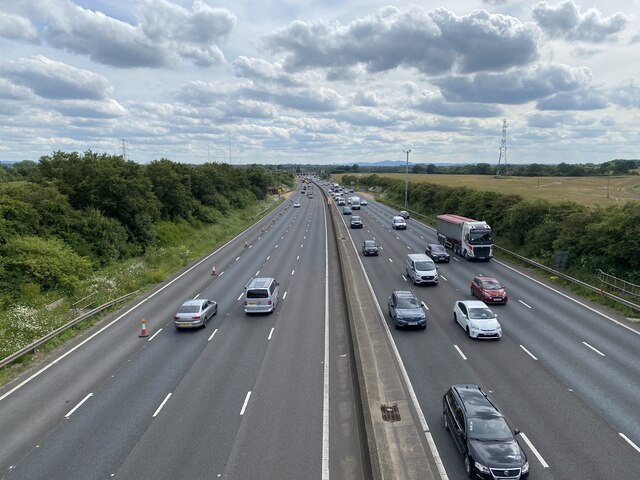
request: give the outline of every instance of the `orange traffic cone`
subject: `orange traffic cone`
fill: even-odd
[[[146,320],[142,318],[141,323],[142,323],[141,328],[141,333],[140,331],[139,337],[146,337],[148,336],[148,332],[146,326]]]
[[[211,276],[215,276],[217,275],[216,271],[216,267],[214,263],[212,268],[211,275]]]

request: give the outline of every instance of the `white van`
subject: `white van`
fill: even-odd
[[[245,290],[244,309],[245,313],[270,313],[274,311],[277,305],[279,294],[279,283],[273,278],[254,278],[246,285]]]
[[[406,222],[404,218],[400,216],[394,216],[392,220],[392,228],[395,229],[405,229],[406,231]]]
[[[408,254],[406,258],[406,273],[408,278],[415,284],[428,284],[437,285],[439,280],[439,276],[437,271],[437,267],[431,258],[424,254]]]

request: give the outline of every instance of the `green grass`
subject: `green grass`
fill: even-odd
[[[517,194],[527,200],[540,199],[556,202],[565,201],[572,201],[589,206],[602,206],[618,205],[631,200],[640,201],[640,176],[592,177],[519,177],[503,176],[499,177],[482,175],[447,175],[409,174],[409,181],[417,183],[430,183],[455,187],[468,187],[474,189],[486,191],[492,191],[505,194]],[[406,175],[399,173],[384,173],[377,176],[404,180]],[[343,175],[334,175],[332,180],[341,183]],[[367,176],[371,174],[354,174],[358,176]]]
[[[73,319],[72,305],[80,299],[92,295],[79,306],[93,308],[133,291],[145,291],[164,281],[174,273],[195,260],[211,252],[244,230],[281,203],[274,196],[269,198],[245,210],[232,212],[219,224],[195,228],[184,224],[180,230],[163,228],[170,233],[165,236],[164,245],[148,251],[144,256],[115,263],[97,272],[84,282],[73,298],[56,298],[51,294],[41,295],[29,305],[14,305],[0,312],[0,359],[5,358]],[[43,355],[54,350],[76,335],[80,331],[90,327],[110,312],[121,306],[114,307],[80,323],[41,346],[38,351],[27,355],[0,370],[0,385],[9,381]],[[46,307],[53,304],[54,300],[59,300],[54,307]]]

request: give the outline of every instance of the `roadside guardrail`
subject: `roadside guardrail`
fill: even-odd
[[[80,322],[110,307],[126,300],[138,292],[134,291],[112,300],[89,311],[77,317],[53,331],[19,350],[11,355],[1,360],[0,361],[0,368],[1,368],[15,361],[24,355],[33,351],[61,333],[74,326]]]

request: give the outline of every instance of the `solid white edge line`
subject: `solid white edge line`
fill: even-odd
[[[589,348],[595,352],[603,357],[607,356],[606,355],[597,349],[586,342],[583,341],[582,343]]]
[[[539,461],[544,468],[549,468],[549,466],[544,459],[530,441],[526,435],[522,432],[521,431],[519,435],[520,435]]]
[[[274,330],[274,327],[272,327],[268,336],[268,340],[271,340]]]
[[[462,358],[465,360],[467,360],[467,358],[462,351],[458,346],[454,344],[454,347]]]
[[[326,209],[323,209],[325,232],[325,296],[324,341],[323,390],[323,429],[322,452],[322,463],[321,467],[322,473],[322,480],[329,480],[329,380],[329,280],[328,257],[328,231],[327,224]]]
[[[161,328],[153,334],[147,341],[149,342],[155,338],[163,329],[164,328]]]
[[[371,294],[374,299],[376,299],[375,304],[379,316],[379,320],[382,322],[383,328],[393,352],[396,358],[403,378],[408,390],[410,398],[430,448],[441,480],[448,480],[447,474],[436,445],[432,437],[427,423],[407,372],[383,313],[381,309],[369,278],[367,274],[352,237],[349,235],[352,246],[356,254]]]
[[[640,448],[623,433],[619,431],[619,435],[633,448],[640,453]]]
[[[491,261],[493,261],[534,282],[544,287],[573,302],[614,323],[619,326],[620,326],[637,335],[640,335],[640,331],[638,331],[624,324],[589,306],[559,291],[530,276],[523,273],[495,259]]]
[[[64,416],[68,419],[80,406],[81,406],[91,397],[93,396],[93,393],[89,393],[74,407]]]
[[[69,350],[42,368],[8,391],[0,397],[0,402],[50,368],[87,343],[117,322],[132,312],[152,298],[179,280],[184,276],[208,260],[254,227],[256,225],[252,225],[246,229],[217,249],[167,283],[146,297],[103,327]]]
[[[218,330],[219,329],[215,329],[208,339],[207,341],[210,342],[216,334]]]
[[[530,309],[532,308],[532,307],[528,305],[528,304],[521,300],[518,300],[521,304]]]
[[[536,356],[535,356],[526,348],[522,345],[519,345],[523,351],[524,350],[532,359],[537,361],[538,360]]]
[[[250,391],[249,390],[246,396],[242,407],[240,413],[241,416],[243,416],[245,412],[250,397],[252,392]]]
[[[168,393],[168,394],[159,406],[154,413],[152,417],[154,417],[155,418],[159,413],[169,399],[171,397],[172,393]]]

